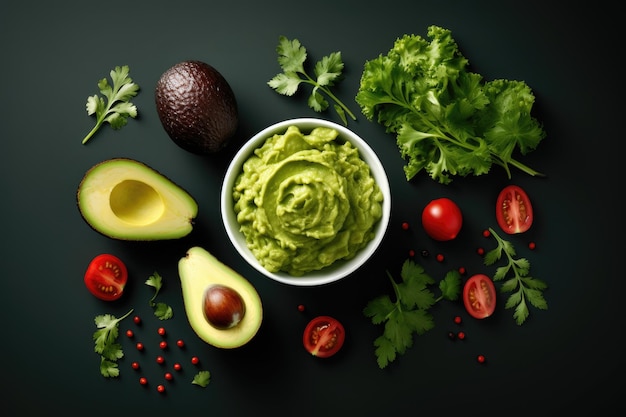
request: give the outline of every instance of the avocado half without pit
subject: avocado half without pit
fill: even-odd
[[[178,185],[154,169],[136,160],[125,158],[115,158],[98,163],[88,170],[79,184],[77,195],[77,204],[82,217],[95,231],[114,239],[139,241],[177,239],[187,235],[192,231],[194,219],[198,212],[198,205],[191,195]]]
[[[204,248],[195,246],[189,249],[184,257],[180,259],[178,266],[186,315],[193,330],[205,342],[216,347],[227,349],[237,348],[246,344],[256,335],[261,325],[263,316],[263,309],[260,297],[254,286],[245,278],[223,263]]]
[[[209,64],[199,61],[183,61],[171,67],[163,73],[157,83],[155,91],[155,100],[158,116],[164,129],[173,142],[180,147],[195,154],[209,154],[217,152],[226,146],[229,141],[236,132],[238,125],[238,109],[234,92],[225,78],[219,71]]]

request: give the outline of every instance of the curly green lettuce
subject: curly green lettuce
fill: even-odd
[[[536,98],[526,82],[501,79],[486,82],[481,75],[468,71],[468,61],[461,53],[449,30],[430,25],[428,32],[429,41],[417,35],[406,35],[397,39],[389,52],[365,63],[356,100],[367,119],[382,124],[387,132],[395,134],[398,147],[405,162],[404,172],[408,181],[424,169],[431,178],[443,184],[449,184],[454,176],[481,175],[489,172],[493,164],[500,165],[511,179],[511,166],[533,176],[544,175],[513,158],[516,153],[524,155],[536,148],[546,135],[541,124],[530,114]]]

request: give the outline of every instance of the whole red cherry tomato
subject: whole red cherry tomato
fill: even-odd
[[[491,316],[495,310],[496,302],[496,291],[492,280],[487,275],[481,274],[475,274],[466,281],[463,291],[463,299],[464,305],[468,313],[474,318],[481,319]]]
[[[533,210],[530,199],[525,191],[520,187],[516,185],[510,185],[502,189],[498,196],[496,206],[496,220],[503,231],[509,234],[523,233],[529,229],[533,222]]]
[[[426,205],[422,213],[422,224],[427,234],[432,238],[439,241],[446,241],[455,239],[461,229],[463,222],[462,212],[457,204],[448,198],[439,198],[432,201]]]
[[[305,348],[311,355],[322,358],[327,358],[337,353],[343,345],[345,338],[345,331],[343,325],[335,318],[327,316],[318,316],[310,321],[304,330],[303,339],[303,343]]]
[[[84,278],[85,285],[94,296],[102,300],[109,301],[116,300],[121,297],[128,279],[128,273],[125,264],[116,256],[109,254],[100,254],[91,261],[86,271]]]

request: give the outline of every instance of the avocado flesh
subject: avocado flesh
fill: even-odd
[[[184,257],[180,259],[178,266],[186,315],[191,326],[198,336],[207,343],[219,348],[230,349],[242,346],[249,342],[257,333],[262,323],[263,311],[260,296],[252,284],[242,276],[221,262],[205,249],[196,246],[189,249]],[[220,329],[210,324],[205,317],[203,307],[203,298],[206,289],[217,284],[227,286],[235,290],[243,299],[245,306],[245,314],[241,320],[236,326],[226,329]]]
[[[193,229],[193,221],[198,211],[198,204],[186,191],[166,177],[152,168],[138,161],[126,158],[115,158],[98,163],[89,169],[81,181],[77,193],[77,198],[79,210],[85,221],[96,231],[111,238],[122,240],[135,240],[139,241],[176,239],[188,235]]]

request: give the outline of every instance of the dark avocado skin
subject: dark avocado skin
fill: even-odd
[[[163,73],[156,85],[155,98],[157,112],[162,125],[170,138],[180,147],[195,154],[208,154],[217,152],[226,146],[237,130],[238,124],[238,111],[236,99],[232,89],[222,74],[209,64],[199,61],[183,61],[173,66]]]

